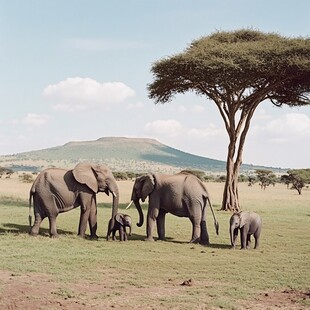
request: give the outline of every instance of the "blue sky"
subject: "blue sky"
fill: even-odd
[[[234,0],[194,0],[158,0],[154,1],[140,0],[73,0],[0,0],[0,155],[10,154],[62,145],[70,141],[93,140],[107,136],[143,137],[154,138],[167,145],[194,154],[222,160],[226,159],[228,141],[223,122],[214,104],[203,99],[189,94],[178,96],[169,104],[157,105],[148,98],[146,86],[153,80],[150,72],[151,64],[163,57],[181,52],[194,40],[219,30],[233,30],[243,28],[252,28],[267,32],[276,32],[282,35],[293,37],[299,36],[308,37],[310,26],[310,0],[287,1],[279,0],[258,1]],[[260,105],[255,114],[245,147],[243,158],[244,163],[264,165],[286,168],[310,168],[310,107],[298,108],[276,108],[267,102]]]

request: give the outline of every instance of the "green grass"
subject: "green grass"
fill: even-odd
[[[74,210],[59,216],[57,221],[60,238],[51,240],[48,236],[48,220],[43,221],[40,237],[28,237],[28,214],[27,201],[10,197],[0,197],[0,265],[0,270],[6,270],[18,275],[30,273],[43,273],[48,275],[52,282],[63,284],[51,294],[58,298],[93,299],[110,301],[115,307],[120,306],[118,299],[122,296],[121,306],[126,307],[133,303],[145,308],[149,306],[154,308],[197,309],[203,305],[223,309],[237,309],[240,302],[247,299],[251,300],[265,291],[291,289],[303,291],[309,290],[310,286],[309,254],[310,250],[310,193],[306,190],[301,197],[279,185],[264,192],[257,188],[243,188],[240,192],[247,210],[255,210],[260,213],[263,219],[263,228],[260,249],[246,251],[230,250],[228,227],[230,213],[215,211],[220,224],[220,235],[216,237],[209,211],[208,225],[211,247],[205,247],[188,243],[191,235],[191,225],[188,219],[166,215],[167,242],[144,242],[145,225],[141,228],[134,226],[132,239],[127,243],[105,241],[108,220],[111,213],[109,205],[100,205],[98,212],[98,241],[80,239],[76,235],[79,216],[79,210]],[[104,290],[89,295],[77,293],[72,283],[85,283],[90,286],[104,285]],[[138,214],[134,207],[126,211],[137,222]],[[189,287],[180,285],[183,281],[193,279],[193,285]],[[129,289],[132,295],[129,301],[125,299]]]

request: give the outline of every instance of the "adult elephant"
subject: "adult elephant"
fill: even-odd
[[[96,234],[97,226],[97,213],[96,192],[105,192],[108,196],[110,192],[113,196],[112,215],[112,220],[118,212],[119,194],[118,186],[115,179],[110,169],[103,165],[97,165],[89,163],[80,163],[72,170],[53,168],[44,170],[38,175],[31,188],[29,199],[29,219],[30,227],[32,222],[31,209],[31,203],[33,198],[35,221],[30,230],[30,234],[36,236],[39,232],[39,228],[42,221],[47,216],[49,220],[49,232],[51,237],[57,237],[56,220],[59,213],[66,212],[80,206],[81,210],[78,232],[78,236],[85,237],[87,222],[89,223],[91,238],[96,239],[98,238]],[[111,224],[114,225],[114,219]]]
[[[218,234],[219,225],[215,217],[208,192],[203,183],[194,175],[187,173],[182,173],[171,175],[159,174],[155,173],[141,176],[136,179],[133,187],[131,199],[134,203],[140,215],[138,226],[142,226],[144,219],[143,214],[139,200],[145,201],[146,197],[149,196],[149,206],[147,216],[147,236],[146,240],[153,240],[152,232],[156,221],[157,225],[158,236],[160,240],[165,240],[165,216],[167,212],[180,217],[188,217],[192,224],[192,235],[191,242],[209,245],[209,238],[206,223],[206,208],[208,202],[212,212],[216,229],[216,233]]]

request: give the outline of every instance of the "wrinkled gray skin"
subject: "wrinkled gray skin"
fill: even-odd
[[[181,173],[174,175],[156,174],[148,174],[137,178],[134,184],[131,198],[137,208],[140,217],[138,226],[142,226],[144,218],[142,210],[139,202],[140,198],[144,202],[148,195],[149,198],[149,206],[147,216],[147,225],[146,229],[147,235],[146,241],[153,241],[153,230],[156,222],[159,240],[165,240],[165,217],[168,212],[179,217],[188,217],[192,224],[192,237],[190,242],[209,245],[209,238],[206,223],[206,219],[207,201],[209,204],[213,215],[217,233],[218,233],[218,223],[215,218],[210,200],[209,195],[203,183],[194,175],[186,173]]]
[[[238,236],[238,231],[240,228],[241,238],[241,249],[245,249],[250,248],[251,242],[251,235],[254,235],[255,243],[254,249],[258,249],[260,242],[260,237],[262,226],[262,221],[259,215],[254,212],[250,212],[242,211],[232,215],[230,219],[230,233],[231,245],[234,249],[236,245],[236,240]]]
[[[117,231],[119,231],[119,235],[120,241],[126,241],[128,240],[128,236],[126,231],[126,227],[129,227],[129,236],[131,236],[132,226],[132,221],[130,216],[126,214],[118,213],[117,213],[115,217],[114,225],[115,226],[111,227],[111,223],[112,219],[110,219],[108,227],[107,238],[108,241],[110,238],[111,232],[112,234],[112,240],[116,240],[115,235]]]
[[[78,236],[85,237],[87,222],[89,223],[91,238],[96,239],[98,238],[96,234],[97,226],[97,213],[96,192],[112,193],[113,197],[112,214],[113,219],[118,211],[119,193],[115,178],[109,168],[105,166],[86,163],[80,163],[72,170],[52,168],[44,170],[38,175],[31,188],[29,199],[29,221],[31,227],[31,201],[33,196],[34,211],[35,221],[30,230],[31,235],[36,236],[39,232],[39,228],[42,221],[47,216],[49,220],[49,232],[51,237],[57,237],[56,220],[59,213],[66,212],[80,206],[81,210],[78,232]],[[114,220],[110,223],[114,226]]]

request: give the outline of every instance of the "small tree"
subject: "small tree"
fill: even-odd
[[[250,186],[250,187],[254,185],[257,181],[257,180],[255,176],[249,176],[248,179],[248,186]]]
[[[149,95],[157,103],[165,103],[171,101],[175,94],[183,94],[190,91],[213,101],[217,107],[225,125],[229,140],[226,169],[227,173],[222,202],[222,210],[240,210],[238,192],[238,178],[246,136],[249,130],[251,120],[256,109],[261,102],[268,100],[274,105],[279,107],[283,105],[298,106],[310,104],[309,96],[310,84],[310,40],[306,38],[286,38],[274,33],[267,34],[257,31],[247,29],[230,32],[218,32],[192,42],[188,48],[182,53],[167,57],[155,63],[151,69],[155,80],[148,85]]]
[[[261,188],[265,190],[267,186],[272,185],[270,184],[275,185],[276,181],[276,175],[270,170],[259,169],[255,171],[255,172],[257,176],[258,182],[259,180],[259,186],[260,184]]]
[[[288,175],[282,175],[281,178],[287,185],[292,184],[292,189],[296,189],[297,190],[299,195],[301,195],[301,194],[303,187],[305,187],[307,183],[310,183],[310,169],[297,169],[293,170],[289,170],[288,173],[287,171]]]

